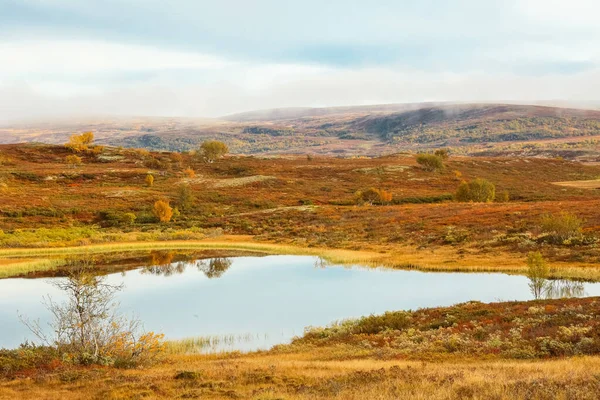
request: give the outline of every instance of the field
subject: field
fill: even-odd
[[[35,248],[76,246],[120,242],[213,240],[224,235],[228,241],[277,244],[294,248],[312,248],[316,255],[324,249],[340,249],[381,254],[380,260],[396,265],[409,264],[425,268],[524,271],[524,259],[529,251],[540,251],[552,264],[555,276],[596,279],[598,275],[596,263],[600,255],[595,238],[600,225],[597,209],[600,191],[560,186],[554,182],[590,181],[600,177],[600,166],[555,159],[451,156],[441,172],[429,172],[420,167],[410,153],[375,158],[287,157],[270,158],[230,156],[212,163],[205,163],[193,154],[154,153],[106,147],[100,155],[84,155],[82,165],[74,167],[64,163],[69,151],[61,146],[32,144],[0,146],[3,167],[0,176],[0,246],[7,248]],[[545,239],[540,219],[547,214],[557,214],[570,209],[583,221],[583,238],[551,246]],[[497,193],[507,192],[507,201],[486,203],[461,203],[453,200],[453,195],[462,180],[471,180],[480,176],[495,184]],[[382,189],[392,194],[391,202],[373,205],[357,203],[356,193],[371,187]],[[181,214],[166,224],[158,222],[151,212],[154,202],[166,198]],[[155,177],[152,187],[144,183],[148,173]],[[134,222],[123,220],[128,212],[134,215]]]
[[[394,268],[470,272],[493,271],[529,275],[528,254],[538,251],[549,267],[544,277],[600,281],[599,214],[600,194],[593,183],[600,177],[600,166],[558,158],[470,157],[451,153],[440,170],[431,170],[418,163],[415,153],[399,153],[375,157],[339,157],[310,155],[264,156],[229,155],[208,163],[195,152],[175,153],[108,147],[79,153],[80,162],[68,161],[73,152],[63,146],[34,143],[0,145],[0,276],[48,276],[66,271],[74,259],[102,256],[108,272],[117,257],[127,257],[123,264],[139,265],[140,255],[152,250],[172,256],[184,251],[224,254],[310,254],[338,264],[383,265]],[[468,303],[448,308],[388,313],[310,330],[291,344],[252,354],[187,354],[185,344],[170,344],[173,351],[151,366],[126,369],[112,367],[71,365],[40,349],[0,350],[0,398],[197,398],[304,399],[336,398],[509,399],[595,399],[600,388],[600,371],[597,298],[490,304]],[[460,184],[482,178],[495,184],[496,200],[485,202],[460,202],[456,192]],[[162,222],[155,210],[157,201],[168,201],[174,214]],[[365,198],[370,188],[378,189],[379,198]]]

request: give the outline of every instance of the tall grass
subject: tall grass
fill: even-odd
[[[229,334],[219,335],[201,336],[169,341],[167,343],[166,350],[168,354],[200,354],[224,352],[232,350],[235,345],[239,343],[251,343],[252,341],[261,339],[262,335],[246,333],[247,334]]]

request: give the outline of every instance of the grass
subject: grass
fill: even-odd
[[[527,267],[524,259],[513,254],[499,252],[484,255],[463,253],[459,255],[451,248],[440,248],[428,251],[419,250],[408,247],[389,252],[383,250],[377,251],[317,248],[295,246],[284,244],[264,243],[252,241],[250,236],[224,236],[219,240],[142,242],[101,244],[71,247],[0,249],[0,277],[18,276],[31,272],[50,270],[64,264],[64,259],[70,256],[135,251],[168,250],[223,250],[256,252],[261,254],[318,256],[333,264],[351,265],[380,266],[401,269],[411,269],[434,272],[497,272],[527,275]],[[600,266],[587,263],[550,262],[550,278],[571,279],[594,281],[600,281]]]
[[[260,335],[249,334],[238,334],[202,336],[168,341],[167,343],[166,350],[168,354],[193,354],[212,353],[220,351],[224,352],[226,349],[231,348],[237,343],[248,343],[260,337]]]

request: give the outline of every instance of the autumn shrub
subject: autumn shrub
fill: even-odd
[[[147,174],[145,178],[145,182],[148,187],[152,187],[154,183],[154,176],[151,174]]]
[[[355,193],[355,199],[357,203],[362,204],[371,204],[369,205],[377,204],[381,205],[388,204],[392,201],[393,197],[391,193],[386,191],[382,189],[372,188],[367,188],[369,189],[362,190]]]
[[[168,201],[164,200],[157,200],[154,204],[152,211],[155,217],[161,222],[169,222],[173,216],[173,210],[170,206]]]
[[[229,152],[228,146],[224,143],[219,141],[213,140],[203,142],[200,148],[200,154],[203,160],[207,162],[211,163],[222,157]]]
[[[421,153],[417,155],[416,161],[421,167],[427,171],[433,172],[434,171],[440,171],[444,169],[444,165],[442,157],[438,155]]]
[[[99,212],[99,217],[102,226],[107,227],[111,226],[132,225],[137,218],[135,214],[130,212],[125,213],[118,211],[108,210]]]
[[[576,216],[577,215],[567,212],[562,212],[558,214],[546,214],[542,216],[540,223],[541,230],[546,234],[549,241],[556,244],[568,244],[566,242],[582,235],[582,228],[584,221]]]
[[[71,135],[69,142],[65,144],[65,147],[76,153],[80,153],[89,150],[89,146],[90,146],[94,139],[94,134],[91,132],[85,132],[79,135]]]
[[[485,179],[477,178],[469,182],[463,181],[459,186],[455,194],[455,199],[460,202],[492,202],[495,198],[495,185]]]
[[[588,354],[600,354],[600,302],[595,298],[581,299],[484,304],[477,302],[469,302],[450,307],[422,309],[414,311],[397,311],[334,323],[327,327],[307,328],[303,337],[294,339],[291,345],[283,346],[275,350],[292,351],[297,348],[321,346],[352,348],[364,357],[407,358],[425,359],[453,354],[464,356],[513,358],[514,359],[559,357]]]
[[[438,149],[434,151],[434,155],[439,157],[443,160],[447,160],[449,158],[450,152],[448,149]]]
[[[65,160],[66,164],[73,168],[82,164],[82,158],[76,155],[70,155],[65,158]]]
[[[16,377],[21,373],[26,372],[48,370],[52,370],[61,365],[59,354],[53,346],[40,346],[27,342],[14,349],[0,349],[0,377],[11,379]]]
[[[196,176],[195,171],[191,168],[188,167],[183,171],[185,175],[189,178],[194,178]]]

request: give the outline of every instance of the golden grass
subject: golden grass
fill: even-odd
[[[137,242],[98,244],[73,247],[51,248],[22,248],[0,249],[0,277],[16,276],[29,272],[49,270],[61,265],[66,256],[131,251],[172,250],[240,250],[265,254],[282,255],[299,255],[318,256],[333,264],[379,266],[401,269],[412,269],[435,272],[499,272],[511,274],[527,274],[527,268],[522,258],[506,252],[497,252],[482,254],[463,250],[460,254],[454,248],[447,246],[424,250],[420,250],[408,246],[389,249],[381,247],[376,250],[355,250],[305,247],[252,241],[252,236],[227,235],[216,240]],[[600,265],[587,263],[567,263],[555,262],[550,264],[551,270],[551,278],[578,279],[593,281],[600,281]],[[15,261],[24,258],[28,260]]]
[[[599,189],[600,187],[600,180],[580,180],[578,181],[569,181],[557,182],[553,182],[553,184],[560,186],[571,188],[586,189]]]
[[[597,399],[600,382],[600,357],[583,357],[546,361],[479,361],[458,359],[441,362],[404,361],[400,360],[350,359],[342,361],[329,361],[314,358],[310,353],[284,354],[257,353],[242,356],[233,354],[217,355],[169,356],[167,362],[148,369],[124,370],[96,368],[61,371],[45,376],[9,381],[0,381],[0,399],[79,399],[83,398],[122,399],[140,398],[161,399],[187,398],[224,399],[339,399],[445,399]]]

